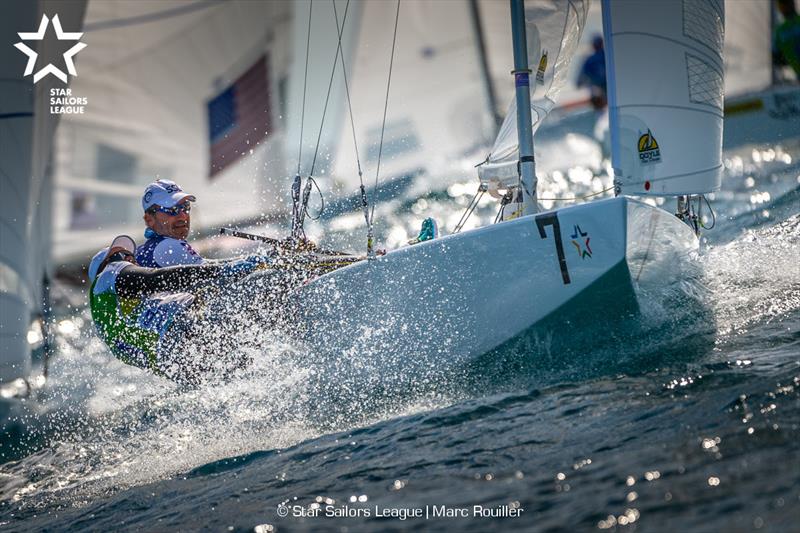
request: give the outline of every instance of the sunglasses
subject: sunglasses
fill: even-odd
[[[170,216],[176,216],[182,213],[190,214],[191,208],[191,202],[186,202],[169,208],[158,206],[153,206],[147,211],[152,214],[156,212],[160,212],[166,214]]]

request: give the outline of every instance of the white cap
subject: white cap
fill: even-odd
[[[135,241],[130,237],[126,235],[120,235],[115,238],[109,246],[99,251],[91,260],[88,272],[90,282],[93,282],[97,275],[102,264],[108,256],[112,253],[123,250],[135,255],[136,246]]]
[[[143,210],[147,211],[153,205],[169,208],[173,207],[186,198],[193,202],[197,199],[194,196],[184,192],[178,184],[173,181],[164,179],[161,179],[149,184],[146,188],[142,198],[142,202]]]

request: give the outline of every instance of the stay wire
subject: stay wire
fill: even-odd
[[[384,137],[386,119],[393,66],[399,15],[400,0],[397,0],[395,21],[392,46],[385,101],[380,141],[377,162],[377,166],[375,179],[375,183],[373,189],[373,203],[371,208],[370,221],[370,227],[374,222],[374,217],[378,186],[378,180],[379,176],[383,141]]]
[[[348,0],[343,17],[341,30],[338,26],[338,21],[337,24],[338,42],[336,52],[333,60],[333,64],[323,112],[315,148],[311,169],[310,176],[314,175],[315,164],[317,159],[321,137],[324,128],[324,124],[331,93],[338,58],[341,48],[341,35],[347,19],[349,4],[349,0]]]
[[[307,40],[305,64],[304,85],[301,116],[301,126],[299,144],[298,154],[297,175],[300,175],[302,156],[302,151],[304,128],[304,119],[306,104],[307,80],[309,60],[310,40],[312,14],[313,0],[311,0],[309,4],[308,26],[307,33]]]
[[[357,143],[356,132],[355,128],[348,82],[345,64],[344,55],[343,53],[338,55],[342,65],[344,83],[345,87],[352,133],[360,183],[363,187],[362,168],[360,162],[360,158]],[[337,10],[335,0],[332,0],[334,11],[335,19],[337,26],[337,32],[339,32],[338,10]],[[339,33],[339,45],[341,48],[341,33]]]
[[[357,140],[348,81],[347,77],[345,61],[343,52],[339,56],[341,61],[347,100],[355,153],[357,164],[358,175],[360,184],[359,188],[361,200],[361,205],[367,228],[367,257],[374,258],[372,225],[370,224],[369,203],[363,179],[363,172],[360,161],[360,155],[358,149]],[[339,28],[338,11],[336,7],[336,1],[332,0],[337,28],[339,35],[339,45],[341,48],[341,34],[343,33],[344,23],[340,32]]]
[[[480,184],[476,193],[472,198],[454,229],[452,233],[459,233],[478,205],[487,189],[484,184]]]

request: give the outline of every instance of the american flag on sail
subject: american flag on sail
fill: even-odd
[[[207,102],[210,153],[209,164],[209,177],[213,178],[223,170],[248,154],[267,136],[271,128],[270,99],[267,60],[267,56],[262,56],[230,86]]]

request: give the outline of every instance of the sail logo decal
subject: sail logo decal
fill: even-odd
[[[582,231],[579,225],[573,225],[573,232],[571,235],[572,243],[576,248],[579,256],[583,259],[587,257],[592,258],[592,251],[590,247],[590,238],[587,232]]]
[[[661,160],[660,149],[657,141],[650,130],[648,129],[646,133],[640,135],[638,142],[638,152],[640,161],[645,164],[657,162]]]
[[[548,62],[548,54],[546,50],[545,50],[542,55],[539,63],[536,75],[536,81],[540,84],[544,84],[544,77]]]

